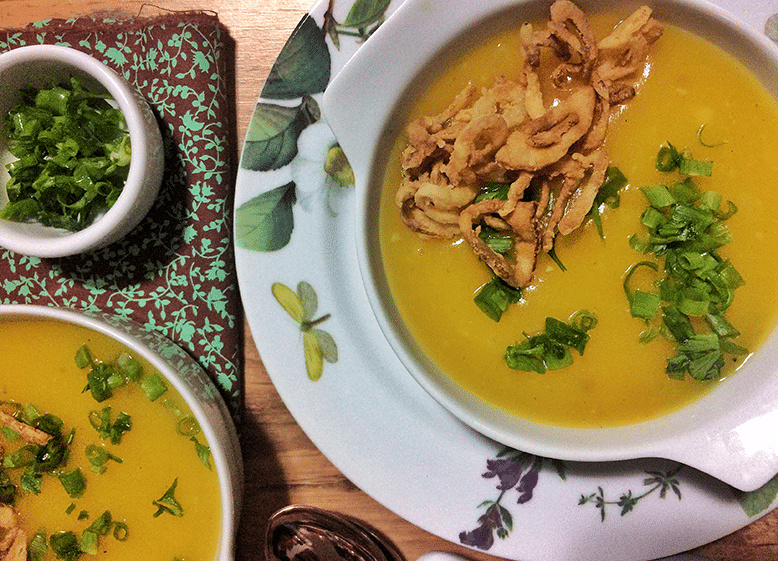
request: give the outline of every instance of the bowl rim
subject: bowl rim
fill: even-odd
[[[80,326],[109,337],[143,358],[175,388],[195,416],[208,442],[219,482],[221,510],[219,540],[214,561],[232,561],[242,498],[243,463],[235,427],[220,396],[215,396],[224,414],[220,419],[226,426],[227,442],[216,431],[213,419],[206,412],[201,401],[171,365],[166,358],[150,347],[132,336],[128,331],[110,324],[99,316],[109,317],[101,312],[96,315],[90,315],[85,311],[34,304],[0,304],[0,326],[10,321],[51,321]],[[159,333],[143,331],[170,344],[174,344]],[[140,325],[130,320],[126,320],[126,324],[142,330]],[[190,358],[193,364],[210,380],[200,366]]]
[[[80,231],[70,232],[61,229],[38,226],[52,236],[40,237],[36,235],[20,232],[14,223],[0,220],[0,245],[16,252],[37,257],[59,257],[85,252],[114,241],[126,233],[140,221],[149,209],[160,187],[162,170],[153,168],[154,152],[162,152],[162,139],[157,125],[150,126],[153,118],[146,103],[127,81],[104,63],[86,53],[70,47],[46,44],[21,46],[0,54],[0,76],[6,70],[20,65],[55,64],[71,68],[77,73],[88,75],[99,83],[115,102],[126,119],[132,149],[130,166],[127,179],[119,196],[113,206],[91,224]],[[144,196],[148,185],[155,187],[149,194],[147,204],[138,203]]]
[[[674,413],[632,425],[599,429],[566,428],[535,423],[504,413],[472,396],[439,371],[413,339],[390,298],[376,234],[375,202],[380,195],[388,140],[396,137],[398,126],[393,120],[413,82],[449,43],[469,28],[514,9],[543,9],[544,15],[552,2],[543,0],[495,0],[487,4],[474,0],[461,0],[457,14],[446,11],[446,0],[406,0],[345,65],[324,93],[323,113],[351,164],[356,178],[356,221],[355,230],[357,259],[368,299],[383,334],[402,363],[419,384],[449,412],[476,431],[506,445],[542,456],[573,461],[616,461],[647,457],[669,458],[696,467],[743,490],[755,489],[774,475],[778,461],[778,438],[766,439],[761,447],[754,445],[753,435],[778,419],[778,407],[767,407],[763,401],[728,409],[715,401],[724,386],[732,396],[753,386],[750,376],[735,375],[704,397]],[[657,0],[649,3],[664,20],[703,36],[729,52],[761,80],[763,84],[778,100],[778,46],[717,6],[702,0]],[[778,356],[778,329],[745,366],[749,369],[776,370],[768,355]],[[431,38],[421,35],[427,25],[419,22],[445,14],[450,30]],[[615,0],[583,0],[577,3],[586,11],[595,7],[631,7]],[[778,404],[778,383],[766,381],[766,394],[760,397],[773,404]],[[406,52],[401,61],[392,56],[398,45],[408,41],[413,36],[416,49]],[[705,409],[713,404],[719,416],[712,419]],[[758,67],[767,60],[772,73]],[[743,58],[744,53],[757,53],[754,60]],[[680,438],[674,431],[684,431]]]

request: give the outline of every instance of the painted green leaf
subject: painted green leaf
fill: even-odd
[[[288,244],[294,226],[292,208],[296,199],[294,182],[285,185],[264,193],[241,205],[235,212],[235,233],[237,245],[246,249],[262,252],[267,252],[279,250]]]
[[[735,491],[736,498],[744,511],[749,517],[754,517],[762,513],[767,510],[778,495],[778,474],[764,485],[755,491],[749,492],[745,492]]]
[[[323,32],[309,15],[305,15],[302,19],[282,49],[269,74],[261,93],[262,97],[273,99],[290,99],[322,92],[329,84],[331,59]]]
[[[311,380],[316,381],[321,377],[323,370],[323,355],[317,338],[314,333],[309,331],[303,334],[305,359],[308,376]]]
[[[279,282],[275,282],[271,287],[271,291],[275,298],[279,303],[296,322],[302,322],[304,316],[303,305],[297,293],[285,285]]]
[[[348,15],[341,25],[345,27],[364,28],[374,24],[380,21],[384,18],[385,12],[389,4],[390,0],[356,0],[351,9]]]
[[[306,127],[320,119],[321,113],[318,104],[311,97],[306,97],[297,108],[264,103],[257,103],[246,136],[241,164],[243,168],[258,171],[267,171],[277,169],[289,163],[297,153],[297,140],[300,134]]]
[[[303,314],[302,315],[302,321],[311,321],[318,308],[318,298],[316,293],[312,286],[307,281],[301,281],[298,285],[297,290],[297,294],[301,304]]]
[[[312,333],[317,339],[322,356],[328,363],[335,363],[338,359],[338,349],[333,337],[328,332],[318,329],[311,329]]]

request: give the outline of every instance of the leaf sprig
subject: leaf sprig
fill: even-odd
[[[333,337],[327,332],[317,327],[332,316],[329,313],[314,319],[318,309],[318,297],[312,286],[304,280],[298,283],[296,292],[280,282],[273,283],[271,290],[276,300],[299,325],[303,334],[304,352],[308,377],[315,382],[322,376],[324,361],[335,363],[338,359],[338,349]]]

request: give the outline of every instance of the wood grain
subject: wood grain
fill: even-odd
[[[241,434],[246,472],[246,491],[237,554],[239,561],[256,561],[264,559],[263,545],[266,521],[272,512],[291,503],[307,504],[347,513],[365,520],[386,533],[411,561],[426,551],[438,549],[456,552],[476,560],[487,561],[495,558],[445,541],[417,528],[386,509],[353,485],[319,452],[294,421],[273,387],[246,325],[245,332],[245,411]],[[305,0],[166,0],[155,3],[130,0],[0,0],[0,27],[13,27],[50,17],[68,17],[86,14],[152,14],[159,11],[208,10],[216,12],[234,40],[235,133],[233,138],[236,152],[244,137],[260,88],[284,42],[312,2]],[[759,519],[744,529],[696,550],[715,561],[764,561],[778,559],[778,511]]]

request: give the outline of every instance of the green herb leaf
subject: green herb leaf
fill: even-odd
[[[474,297],[475,304],[489,317],[496,322],[500,321],[502,315],[507,309],[509,305],[519,302],[522,294],[520,289],[511,286],[498,277],[494,276],[490,281],[481,287]]]
[[[210,470],[212,467],[210,461],[210,448],[206,445],[199,442],[195,436],[193,436],[189,439],[194,443],[196,452],[201,463],[205,466]]]
[[[179,480],[176,478],[171,486],[160,499],[153,501],[153,505],[159,509],[153,515],[155,518],[164,513],[167,513],[179,517],[183,516],[183,509],[179,502],[175,498],[174,494]]]

